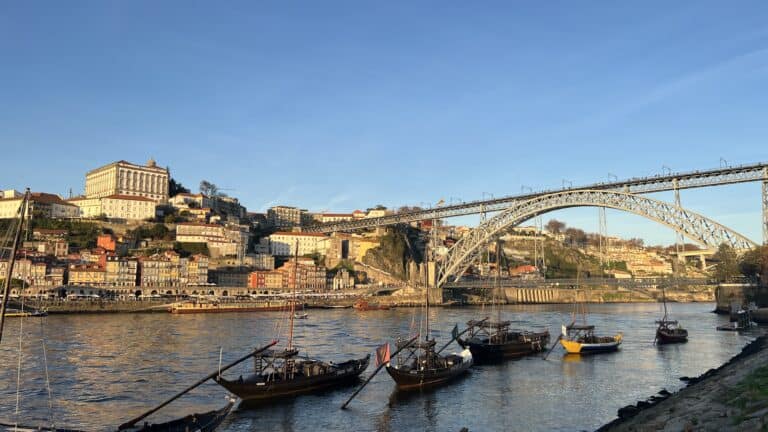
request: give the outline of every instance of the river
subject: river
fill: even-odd
[[[531,357],[498,365],[475,366],[467,376],[433,391],[409,394],[398,393],[391,378],[383,370],[343,412],[339,407],[354,389],[346,388],[269,405],[237,408],[221,427],[222,431],[242,432],[259,430],[280,431],[334,430],[347,431],[457,431],[465,426],[472,431],[518,430],[592,430],[614,418],[618,408],[645,398],[665,388],[671,392],[682,387],[679,376],[696,376],[728,360],[756,335],[714,331],[728,318],[709,313],[715,306],[709,303],[671,304],[671,314],[688,328],[690,342],[681,345],[653,346],[655,323],[661,313],[659,304],[616,304],[590,305],[588,319],[600,335],[624,331],[624,342],[618,352],[587,357],[565,356],[559,347],[546,359]],[[221,347],[224,364],[243,355],[250,349],[288,331],[279,313],[261,313],[180,315],[160,314],[60,315],[41,318],[9,319],[0,349],[0,421],[46,422],[53,417],[58,426],[91,430],[108,430],[156,404],[217,368]],[[309,310],[310,318],[296,321],[295,344],[308,350],[310,355],[337,362],[371,353],[377,346],[420,326],[421,309],[405,308],[386,311]],[[549,328],[554,340],[562,323],[570,322],[572,306],[566,305],[503,306],[502,316],[522,328]],[[151,418],[157,421],[223,406],[226,391],[209,382]],[[453,326],[489,314],[480,307],[431,308],[430,319],[437,342],[447,341]],[[249,373],[250,361],[224,374],[235,377]],[[46,356],[52,397],[49,402],[45,376]],[[21,347],[20,389],[17,393],[19,343]],[[15,414],[19,395],[19,415]],[[23,324],[22,339],[18,327]]]

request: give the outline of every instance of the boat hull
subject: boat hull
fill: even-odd
[[[487,338],[481,339],[477,338],[463,339],[457,339],[458,343],[464,348],[469,348],[472,354],[474,362],[478,364],[498,362],[504,360],[518,358],[541,352],[545,349],[546,345],[549,340],[549,332],[534,333],[528,341],[519,339],[513,340],[503,343],[490,343]]]
[[[466,373],[473,364],[473,358],[470,350],[466,349],[456,357],[461,357],[462,361],[449,368],[423,371],[410,371],[402,370],[390,364],[386,367],[387,371],[396,383],[398,390],[416,390],[440,386]]]
[[[219,377],[215,379],[217,383],[245,401],[252,402],[260,402],[280,398],[289,398],[305,394],[309,394],[336,387],[354,384],[359,379],[359,375],[366,369],[369,363],[370,355],[362,359],[352,360],[336,365],[336,371],[321,375],[308,377],[304,376],[290,380],[282,381],[264,381],[262,377],[254,375],[245,379],[229,380]]]
[[[561,344],[569,354],[592,354],[610,352],[618,350],[619,346],[622,341],[622,334],[611,337],[611,341],[592,343],[580,342],[579,341],[562,338],[560,340]]]
[[[688,335],[687,331],[683,332],[673,332],[661,330],[657,330],[656,336],[658,344],[663,344],[684,343],[688,341]]]
[[[201,308],[193,308],[189,307],[181,308],[171,308],[170,312],[174,314],[185,314],[208,313],[221,313],[244,312],[256,312],[285,311],[290,309],[290,305],[277,305],[273,306],[255,306],[251,307],[245,306],[240,307],[230,306],[207,307]],[[294,310],[304,310],[304,304],[297,304]]]
[[[189,415],[183,418],[163,423],[155,424],[146,424],[136,429],[129,429],[129,431],[133,430],[137,432],[213,432],[224,420],[234,405],[235,401],[233,398],[224,408],[200,414]]]

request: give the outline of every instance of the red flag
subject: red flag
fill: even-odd
[[[376,363],[377,367],[390,361],[390,348],[389,343],[385,343],[376,349]]]

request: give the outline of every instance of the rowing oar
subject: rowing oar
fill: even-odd
[[[127,429],[133,427],[135,424],[169,404],[180,397],[211,379],[217,376],[221,373],[254,356],[259,354],[278,343],[278,341],[274,340],[269,344],[252,352],[229,364],[206,376],[198,381],[154,408],[139,416],[119,426],[118,431]]]
[[[341,407],[341,409],[345,409],[352,400],[372,379],[385,365],[390,362],[382,362],[377,368],[367,379],[360,388],[357,389]],[[404,345],[399,348],[393,353],[390,356],[390,358],[394,357],[398,354],[404,349],[411,345],[418,339],[419,335],[416,335],[411,339]]]
[[[543,361],[544,359],[545,361],[548,356],[554,349],[555,348],[562,337],[562,334],[558,336],[558,337],[551,348],[549,350],[543,357]]]
[[[435,353],[438,354],[441,352],[450,345],[453,341],[457,339],[468,331],[475,326],[484,322],[488,320],[489,319],[488,317],[484,318],[484,319],[473,324],[473,326],[468,326],[466,329],[452,337],[452,339],[448,342]]]

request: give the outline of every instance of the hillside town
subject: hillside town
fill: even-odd
[[[295,206],[275,205],[263,213],[251,212],[236,198],[221,193],[215,184],[202,180],[199,193],[193,193],[172,178],[169,171],[150,159],[145,166],[121,160],[86,172],[83,195],[66,198],[47,192],[31,192],[29,211],[34,227],[26,236],[19,261],[13,271],[14,296],[20,293],[23,284],[25,295],[57,297],[88,295],[115,298],[243,293],[268,294],[293,289],[311,292],[343,291],[368,287],[418,285],[424,281],[425,267],[418,251],[425,242],[436,241],[436,254],[445,254],[450,246],[471,229],[429,220],[412,223],[405,234],[383,228],[369,229],[361,232],[325,234],[301,231],[305,226],[380,217],[412,207],[396,210],[378,206],[350,212],[312,212]],[[505,267],[497,269],[493,260],[482,262],[470,269],[478,278],[495,273],[511,278],[573,277],[574,261],[564,266],[568,253],[583,256],[581,267],[602,277],[625,278],[669,276],[675,271],[673,254],[668,250],[643,247],[642,243],[608,236],[599,241],[596,236],[552,221],[545,227],[515,227],[502,237]],[[1,191],[0,220],[15,218],[24,194],[14,189]],[[685,270],[697,274],[695,264]],[[8,263],[0,260],[0,273]]]

